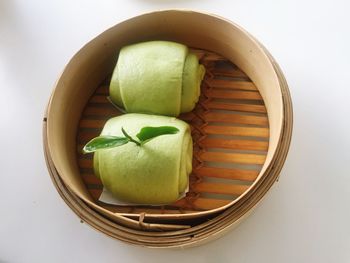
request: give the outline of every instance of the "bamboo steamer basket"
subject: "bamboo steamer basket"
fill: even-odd
[[[220,236],[247,216],[277,179],[286,157],[291,139],[292,123],[292,109],[289,91],[281,70],[266,49],[247,32],[235,24],[217,16],[198,12],[178,10],[164,10],[150,13],[135,17],[110,28],[84,46],[70,61],[57,82],[49,102],[43,124],[44,150],[49,172],[58,191],[64,200],[81,219],[105,234],[126,242],[151,247],[183,247],[197,245]],[[101,182],[92,174],[92,159],[80,154],[81,147],[90,139],[98,134],[108,118],[122,114],[107,101],[109,79],[116,62],[118,50],[124,45],[142,41],[159,39],[176,41],[186,44],[197,54],[207,71],[201,87],[200,101],[192,112],[179,116],[191,125],[194,144],[193,172],[190,176],[190,188],[185,198],[167,206],[116,206],[104,204],[98,201],[102,188]]]

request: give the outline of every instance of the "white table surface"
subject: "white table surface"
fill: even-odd
[[[0,122],[1,170],[0,213],[0,262],[238,262],[350,262],[350,117],[350,88],[348,79],[350,75],[350,1],[296,0],[275,1],[243,0],[118,0],[0,0]],[[55,81],[69,59],[82,45],[107,28],[123,20],[147,11],[168,8],[183,8],[207,11],[221,15],[238,23],[259,39],[270,51],[280,64],[289,83],[293,101],[295,122],[291,148],[280,179],[253,214],[237,228],[220,239],[200,247],[182,250],[157,250],[131,246],[110,238],[81,223],[79,219],[60,198],[51,181],[45,165],[42,148],[42,119],[45,107]]]

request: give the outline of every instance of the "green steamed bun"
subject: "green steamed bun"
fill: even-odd
[[[188,112],[192,110],[197,102],[200,94],[200,85],[205,73],[204,67],[198,63],[198,59],[195,55],[189,52],[186,46],[178,43],[166,41],[151,41],[131,45],[123,47],[120,52],[117,64],[114,70],[110,84],[110,96],[112,101],[129,112],[147,113],[171,116],[177,116],[181,113]]]
[[[100,150],[96,151],[94,155],[94,169],[96,174],[101,180],[104,186],[116,197],[127,202],[146,204],[165,204],[173,202],[186,190],[188,183],[188,177],[192,169],[192,139],[189,126],[187,123],[172,117],[140,114],[125,114],[108,120],[103,129],[101,135],[107,135],[122,136],[121,127],[123,127],[133,138],[143,126],[173,126],[179,129],[179,133],[168,135],[162,135],[151,140],[142,146],[138,146],[134,143],[128,143],[118,147]]]

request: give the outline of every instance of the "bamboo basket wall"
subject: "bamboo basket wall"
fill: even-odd
[[[123,22],[106,31],[84,46],[70,61],[57,83],[49,102],[44,122],[44,150],[50,174],[57,189],[68,205],[85,221],[102,232],[126,242],[152,247],[181,247],[199,244],[219,236],[242,220],[261,199],[276,180],[286,157],[291,137],[292,121],[291,101],[287,85],[280,69],[266,49],[244,30],[229,21],[212,15],[190,11],[166,10],[142,15]],[[181,42],[192,48],[208,71],[202,84],[200,101],[193,112],[179,116],[191,125],[194,142],[193,172],[190,176],[190,190],[186,197],[173,204],[158,207],[105,205],[97,200],[102,190],[101,182],[92,175],[92,158],[80,155],[80,148],[91,138],[99,134],[106,120],[121,113],[106,100],[109,79],[116,62],[118,50],[124,45],[142,41],[159,39]]]

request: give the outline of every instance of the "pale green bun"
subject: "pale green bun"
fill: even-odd
[[[200,93],[200,84],[205,74],[205,70],[204,66],[199,64],[198,59],[196,55],[190,53],[187,56],[185,62],[183,74],[183,84],[181,98],[181,113],[188,112],[192,111],[198,101]]]
[[[115,104],[123,108],[125,108],[124,105],[121,95],[120,91],[119,82],[119,78],[118,67],[115,67],[111,80],[109,89],[110,93],[110,97]]]
[[[198,63],[198,58],[193,54],[189,52],[186,46],[178,43],[166,41],[150,41],[131,45],[122,48],[120,52],[117,64],[114,70],[110,84],[110,96],[112,101],[119,106],[124,108],[128,112],[148,113],[172,116],[177,116],[181,113],[191,111],[197,102],[200,92],[200,84],[204,76],[205,68]]]
[[[170,117],[140,114],[125,114],[108,120],[103,129],[101,135],[107,135],[122,136],[121,127],[123,127],[132,137],[136,138],[136,135],[141,128],[147,126],[173,126],[179,129],[178,134],[165,135],[159,136],[140,146],[130,142],[124,145],[113,148],[98,150],[94,155],[94,171],[101,180],[103,184],[114,196],[123,201],[141,204],[165,204],[173,202],[186,190],[188,183],[188,177],[192,169],[192,140],[189,125],[183,121]]]

